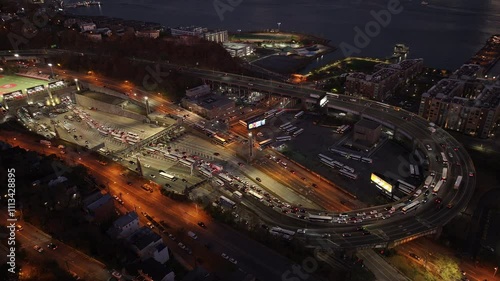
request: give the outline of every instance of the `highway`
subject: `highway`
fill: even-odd
[[[426,153],[429,163],[429,171],[436,171],[438,176],[443,166],[437,160],[435,155],[442,150],[439,143],[445,143],[448,148],[446,152],[454,155],[454,161],[461,165],[451,163],[447,183],[441,189],[438,196],[443,198],[443,205],[453,202],[454,206],[450,208],[436,209],[432,199],[408,214],[403,214],[398,211],[388,219],[369,219],[355,224],[349,223],[314,223],[294,218],[275,212],[266,216],[270,223],[296,229],[301,228],[306,224],[310,226],[307,232],[314,237],[318,233],[328,232],[333,234],[328,240],[342,248],[385,247],[389,242],[400,243],[427,234],[435,232],[437,228],[445,224],[465,209],[474,191],[475,181],[475,170],[471,159],[460,143],[443,130],[438,128],[434,134],[428,130],[429,123],[420,117],[398,108],[367,100],[338,95],[327,95],[328,101],[328,107],[369,118],[391,128],[396,129],[396,133],[408,137],[413,141],[414,145]],[[318,103],[318,96],[324,96],[325,92],[317,90],[297,87],[289,84],[238,75],[200,69],[183,67],[176,65],[161,63],[163,65],[185,74],[199,77],[205,80],[238,87],[294,98],[300,99],[306,103],[314,104]],[[463,182],[458,191],[453,190],[453,183],[458,175],[463,175]],[[362,225],[371,232],[368,236],[354,232],[355,228]],[[376,209],[379,213],[388,214],[381,206],[369,210]],[[346,214],[350,218],[356,217],[357,210]],[[349,237],[342,237],[340,233],[354,233]],[[270,210],[263,210],[260,205],[256,210],[263,213]],[[425,144],[432,145],[432,152],[426,149]],[[141,60],[145,63],[157,63],[152,61]],[[458,147],[457,151],[449,148]]]

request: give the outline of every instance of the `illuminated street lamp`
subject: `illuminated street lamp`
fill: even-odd
[[[277,23],[278,27],[278,31],[279,33],[280,29],[281,22],[279,22]]]
[[[52,63],[48,63],[49,68],[50,66],[52,78],[54,78],[53,66]]]
[[[494,275],[495,277],[498,269],[498,267],[494,267]]]
[[[76,84],[77,91],[80,91],[80,88],[78,83],[78,79],[76,77],[74,80]]]
[[[145,99],[146,111],[146,116],[149,115],[150,111],[148,97],[146,96],[143,98]]]

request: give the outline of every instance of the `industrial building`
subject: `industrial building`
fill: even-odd
[[[368,146],[372,146],[379,141],[381,134],[382,125],[378,123],[367,119],[362,119],[354,125],[353,138],[354,141],[357,141]]]
[[[186,93],[186,98],[182,99],[181,103],[183,107],[208,119],[223,119],[235,110],[235,102],[232,100],[224,96],[212,94],[209,89],[207,85],[203,85],[187,90]]]

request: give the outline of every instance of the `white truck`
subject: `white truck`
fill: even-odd
[[[190,231],[187,233],[190,238],[191,236],[191,238],[196,240],[198,238],[196,234],[194,232]]]

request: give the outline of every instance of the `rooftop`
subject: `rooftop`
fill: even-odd
[[[388,68],[384,68],[377,71],[371,75],[369,76],[365,79],[373,82],[379,82],[384,80],[394,75],[398,74],[398,71],[394,69]]]
[[[130,212],[126,214],[117,219],[114,223],[114,226],[118,228],[124,227],[124,226],[137,219],[138,217],[137,213],[135,212]]]
[[[161,240],[161,237],[157,234],[147,227],[143,227],[134,233],[130,239],[131,243],[136,246],[139,250],[141,250],[145,248],[149,245],[159,240]]]
[[[211,110],[217,108],[230,104],[235,102],[226,97],[213,94],[210,95],[206,96],[196,100],[197,105],[206,109]]]
[[[103,196],[96,201],[86,206],[88,208],[86,209],[93,210],[97,209],[100,207],[105,204],[112,199],[110,195],[108,194],[107,194]]]
[[[371,129],[372,130],[376,129],[382,126],[378,123],[367,119],[362,119],[359,121],[354,125],[359,126],[360,126]]]
[[[463,85],[463,82],[458,80],[452,79],[442,79],[436,84],[430,88],[427,92],[422,95],[424,97],[434,97],[442,99],[447,98],[452,98],[448,96],[455,90],[456,90]]]

